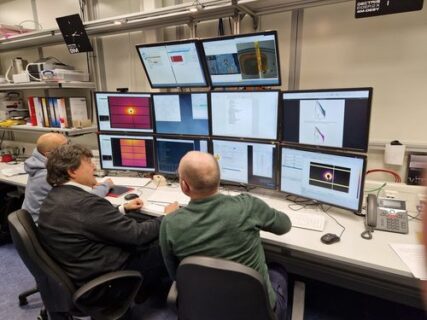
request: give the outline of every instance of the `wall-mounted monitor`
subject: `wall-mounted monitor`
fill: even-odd
[[[217,136],[277,140],[278,109],[279,95],[279,91],[235,91],[231,92],[211,92],[211,108],[212,130],[212,135]]]
[[[106,131],[139,132],[153,132],[152,108],[151,93],[131,93],[109,92],[95,92],[95,101],[97,113],[98,127],[101,132]]]
[[[217,140],[213,140],[213,154],[217,159],[219,164],[221,175],[221,181],[226,182],[230,182],[239,184],[254,185],[271,189],[276,189],[276,151],[277,149],[275,144],[235,141]]]
[[[106,134],[100,134],[98,138],[99,140],[100,164],[103,169],[114,170],[122,170],[147,171],[151,172],[155,171],[154,150],[154,144],[153,137],[149,136],[114,135]]]
[[[276,30],[267,32],[229,36],[202,40],[202,44],[205,55],[208,73],[213,87],[244,86],[280,86],[281,82],[277,35]]]
[[[165,94],[153,94],[153,99],[156,133],[163,134],[188,135],[209,135],[208,102],[208,93],[167,93]]]
[[[363,190],[366,162],[366,157],[362,155],[311,150],[285,146],[281,148],[281,169],[280,190],[287,193],[314,200],[360,213],[363,197]]]
[[[204,87],[208,86],[198,44],[197,40],[186,40],[182,41],[170,42],[147,44],[137,45],[136,48],[151,86],[153,88],[193,87]]]
[[[208,152],[208,141],[203,139],[182,139],[160,138],[156,138],[157,160],[157,168],[160,173],[165,174],[177,174],[178,165],[181,159],[187,152],[191,151],[195,151]]]
[[[325,147],[340,148],[350,150],[366,152],[368,147],[369,131],[372,95],[372,88],[353,88],[349,89],[333,89],[317,90],[289,91],[283,93],[283,110],[282,114],[283,120],[282,137],[282,141],[288,143],[294,143]]]

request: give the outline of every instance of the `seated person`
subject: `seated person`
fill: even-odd
[[[34,221],[37,222],[41,204],[51,189],[51,186],[47,183],[46,178],[47,173],[46,168],[47,155],[56,148],[68,142],[67,138],[64,135],[56,133],[47,133],[40,136],[36,143],[36,147],[31,156],[25,161],[24,166],[25,170],[29,175],[25,191],[25,197],[22,208],[28,211],[32,216]],[[101,197],[105,196],[113,185],[112,179],[108,179],[95,187],[91,192]]]
[[[79,144],[72,145],[68,144],[58,147],[49,154],[47,164],[47,181],[53,187],[41,206],[38,224],[41,243],[49,254],[65,271],[77,287],[104,273],[121,270],[138,270],[144,275],[144,290],[149,290],[156,287],[161,277],[167,274],[162,258],[160,248],[157,242],[161,219],[151,219],[140,223],[124,214],[128,210],[140,209],[143,205],[142,199],[136,198],[116,209],[108,200],[95,195],[91,191],[96,182],[94,175],[94,166],[91,160],[92,154],[90,150]]]
[[[277,234],[283,234],[289,231],[291,227],[291,222],[287,215],[269,207],[266,203],[261,200],[246,194],[235,196],[230,196],[219,193],[220,171],[216,160],[211,154],[195,151],[191,151],[181,159],[178,170],[181,190],[192,199],[186,207],[178,209],[177,203],[167,206],[167,212],[177,210],[164,217],[160,230],[160,244],[167,269],[171,278],[175,280],[176,270],[181,260],[188,256],[200,255],[226,259],[234,261],[255,269],[262,275],[266,282],[271,306],[280,320],[286,315],[287,296],[287,287],[286,272],[278,266],[273,270],[268,270],[260,236],[260,230],[268,231]]]

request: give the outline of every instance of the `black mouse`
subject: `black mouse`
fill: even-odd
[[[332,244],[340,241],[340,237],[338,235],[330,233],[326,233],[328,234],[324,234],[321,238],[321,242],[325,244]]]
[[[131,200],[139,197],[139,195],[134,193],[128,193],[130,194],[126,194],[124,197],[125,200]]]

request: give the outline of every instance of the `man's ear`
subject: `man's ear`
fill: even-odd
[[[190,190],[190,186],[187,184],[185,180],[181,179],[180,184],[181,188],[184,193],[184,194],[188,194]]]
[[[67,171],[69,177],[74,180],[75,176],[76,178],[75,170],[69,169]]]

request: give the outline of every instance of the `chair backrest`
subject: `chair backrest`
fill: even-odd
[[[177,271],[176,282],[178,294],[178,313],[179,319],[186,320],[229,320],[245,320],[249,319],[266,320],[272,320],[276,319],[270,305],[266,286],[261,275],[253,269],[238,263],[222,259],[208,257],[192,256],[184,259],[180,264]]]
[[[38,238],[38,231],[30,214],[25,210],[21,209],[10,214],[8,218],[11,235],[16,248],[21,258],[26,266],[35,278],[36,282],[46,309],[50,312],[69,312],[75,308],[72,299],[75,288],[68,276],[64,272],[48,255],[45,250],[41,245]]]

